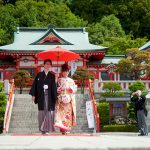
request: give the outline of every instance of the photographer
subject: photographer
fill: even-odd
[[[135,91],[137,92],[132,93],[131,97],[131,101],[134,103],[136,115],[137,115],[138,125],[140,132],[139,136],[147,136],[148,134],[148,129],[146,121],[146,113],[147,115],[146,111],[145,104],[146,99],[145,96],[143,96],[141,91],[139,90]]]

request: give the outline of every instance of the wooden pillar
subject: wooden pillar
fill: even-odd
[[[20,58],[18,54],[15,59],[17,60],[15,60],[16,62],[16,71],[18,71],[20,67]]]
[[[113,81],[113,73],[110,73],[110,80]]]
[[[38,65],[38,59],[35,55],[34,57],[35,61],[35,75],[37,75],[40,70],[40,67]]]
[[[99,69],[97,67],[96,74],[96,79],[100,79],[99,74]]]
[[[86,63],[86,59],[84,57],[83,59],[83,67],[87,67]]]
[[[116,74],[116,81],[118,81],[119,80],[119,76],[118,72],[114,73]]]
[[[85,67],[87,67],[88,56],[84,55],[82,56],[83,60],[83,67],[87,68]]]

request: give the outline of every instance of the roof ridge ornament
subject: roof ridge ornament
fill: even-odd
[[[54,26],[49,24],[48,27],[48,29],[54,29],[55,27]]]

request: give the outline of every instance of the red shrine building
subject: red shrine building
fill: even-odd
[[[68,62],[71,67],[71,74],[73,74],[77,68],[86,67],[94,74],[95,78],[100,81],[107,80],[114,80],[118,81],[127,79],[128,80],[132,80],[127,78],[125,75],[116,73],[113,70],[120,59],[124,58],[124,55],[106,55],[108,48],[106,47],[94,45],[89,43],[88,33],[85,30],[85,28],[42,28],[20,27],[19,26],[14,34],[14,42],[8,45],[0,46],[0,80],[8,79],[9,80],[13,78],[14,72],[21,70],[28,70],[33,77],[40,71],[43,69],[43,60],[41,60],[36,57],[36,53],[53,48],[59,46],[79,54],[81,57],[79,60]],[[53,62],[52,69],[54,72],[58,69],[60,69],[60,66],[65,62],[59,62],[57,67],[57,62]]]

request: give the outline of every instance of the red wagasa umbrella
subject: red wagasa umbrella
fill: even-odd
[[[66,49],[64,49],[59,46],[58,45],[57,47],[47,50],[37,53],[37,57],[43,59],[43,60],[47,59],[51,59],[53,61],[58,61],[56,62],[60,61],[64,61],[66,62],[78,59],[80,58],[80,55],[71,51],[70,51]]]

